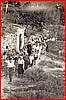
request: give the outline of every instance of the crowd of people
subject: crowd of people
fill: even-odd
[[[11,50],[8,49],[8,46],[6,46],[6,49],[3,54],[3,58],[4,64],[3,68],[4,70],[5,76],[6,78],[9,74],[9,81],[12,82],[12,78],[14,73],[16,77],[20,78],[24,75],[23,74],[27,68],[32,67],[34,65],[36,65],[37,60],[40,59],[41,51],[44,45],[45,49],[46,50],[47,50],[47,46],[45,42],[41,43],[42,39],[39,39],[38,37],[38,41],[34,41],[33,38],[31,42],[29,40],[26,46],[25,44],[22,50],[19,51],[21,52],[17,52],[15,49]]]
[[[9,79],[11,83],[12,81],[12,77],[14,72],[15,76],[19,78],[23,76],[23,74],[25,71],[26,70],[30,67],[34,66],[33,65],[37,66],[38,59],[39,61],[41,58],[41,54],[43,51],[45,56],[47,51],[48,53],[49,51],[48,47],[49,49],[48,45],[49,47],[48,42],[49,41],[57,41],[57,39],[53,37],[54,38],[49,38],[49,40],[46,36],[45,38],[43,35],[39,36],[41,35],[37,36],[34,36],[33,38],[33,36],[27,39],[26,45],[25,43],[24,46],[21,50],[20,48],[20,52],[17,52],[16,49],[10,49],[10,51],[8,46],[6,46],[6,50],[4,50],[3,55],[3,62],[2,66],[3,64],[4,74],[6,78],[9,74]],[[58,56],[59,58],[62,52],[61,50],[59,51],[58,52]]]

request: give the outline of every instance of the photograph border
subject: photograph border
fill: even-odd
[[[66,0],[1,0],[0,3],[0,13],[1,11],[0,16],[0,99],[3,100],[65,100],[66,98]],[[65,94],[64,98],[38,98],[40,99],[34,98],[16,98],[18,99],[14,98],[10,98],[2,99],[1,96],[2,92],[1,89],[1,85],[2,77],[1,79],[2,75],[1,76],[2,72],[2,58],[1,60],[2,56],[2,55],[1,51],[2,53],[1,48],[1,43],[2,29],[2,1],[16,1],[29,2],[29,1],[32,2],[49,2],[47,1],[56,2],[64,2],[64,17],[65,21],[64,26],[65,24],[65,28],[64,32],[65,30],[64,35],[65,42],[64,47],[64,52],[65,50],[64,57],[65,66],[64,77],[65,75],[64,82],[64,96]]]

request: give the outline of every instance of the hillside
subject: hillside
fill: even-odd
[[[64,58],[65,60],[64,55],[65,51],[64,50],[64,41],[65,43],[64,32],[65,27],[64,24],[64,6],[63,2],[24,2],[10,2],[12,1],[8,2],[8,6],[7,10],[6,7],[7,2],[3,2],[2,5],[2,43],[2,47],[3,51],[1,52],[5,51],[5,47],[8,46],[11,54],[13,52],[11,52],[13,48],[16,48],[16,36],[17,26],[24,27],[26,28],[25,33],[24,33],[26,41],[25,44],[28,44],[29,40],[31,41],[31,40],[34,36],[34,41],[37,41],[37,38],[40,39],[40,37],[44,37],[48,38],[45,40],[47,40],[46,44],[48,44],[48,51],[45,50],[45,45],[43,44],[44,40],[43,42],[39,42],[39,44],[43,46],[41,51],[40,58],[41,59],[37,59],[35,64],[30,67],[27,68],[27,70],[25,70],[23,75],[21,76],[23,77],[18,78],[18,74],[17,76],[14,70],[13,75],[13,82],[11,83],[9,83],[8,72],[8,68],[5,67],[7,66],[4,62],[4,56],[3,54],[2,61],[2,85],[1,87],[3,92],[2,94],[2,98],[60,98],[64,98],[64,76],[65,67]],[[36,45],[36,42],[34,42],[34,45]],[[16,54],[19,56],[20,56],[20,54]],[[51,40],[54,39],[56,40]],[[59,52],[60,50],[60,54]],[[16,66],[18,66],[17,64]],[[17,71],[17,68],[16,69]]]

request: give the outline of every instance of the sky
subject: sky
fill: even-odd
[[[33,11],[34,9],[35,11],[38,10],[46,10],[51,9],[57,4],[65,5],[64,4],[63,2],[40,2],[42,3],[38,2],[32,2],[28,4],[24,7],[24,10],[32,11],[31,10]]]

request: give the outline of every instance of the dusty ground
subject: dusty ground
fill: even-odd
[[[60,59],[61,60],[57,59],[53,58],[53,60],[51,56],[49,56],[51,57],[47,56],[51,54],[47,54],[45,55],[41,55],[40,60],[37,60],[38,63],[35,65],[31,67],[33,68],[28,68],[24,73],[23,77],[21,78],[14,77],[16,76],[14,74],[13,79],[13,83],[9,84],[8,79],[8,78],[7,76],[6,80],[3,74],[2,83],[2,98],[63,98],[64,96],[64,61]]]

